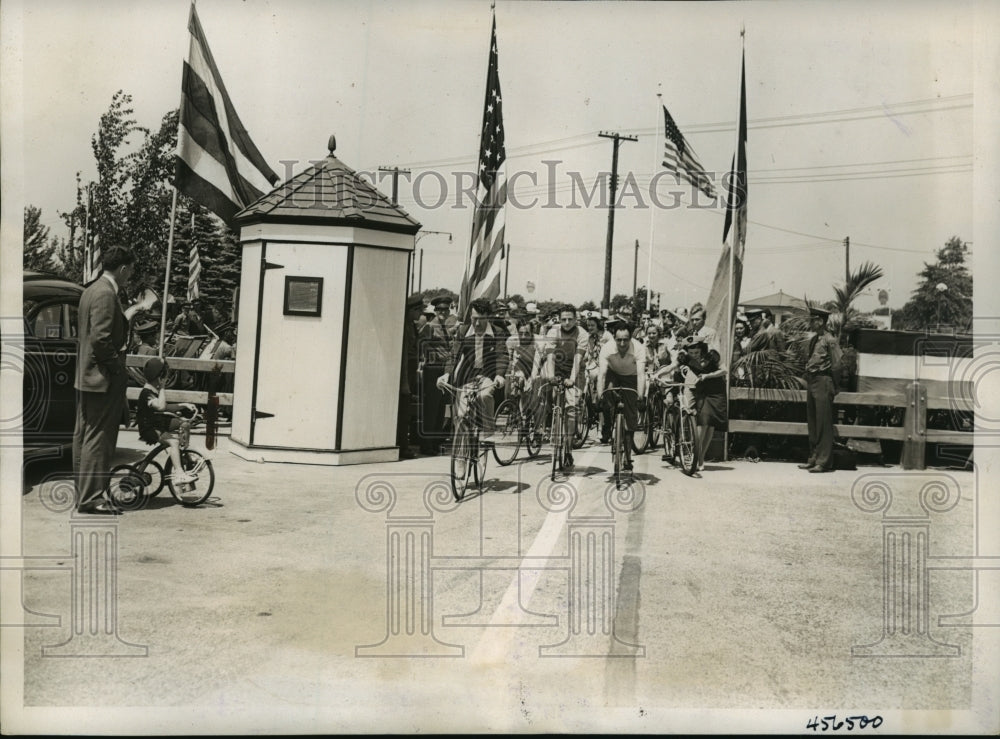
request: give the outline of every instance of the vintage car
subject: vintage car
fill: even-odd
[[[24,355],[22,430],[25,459],[58,454],[71,445],[75,424],[76,402],[74,386],[77,350],[77,312],[83,286],[51,274],[25,270],[23,281]]]

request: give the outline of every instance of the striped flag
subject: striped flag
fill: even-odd
[[[102,256],[97,234],[85,234],[86,242],[84,246],[83,277],[82,284],[88,284],[99,277],[102,271]]]
[[[472,301],[478,298],[494,299],[500,294],[500,258],[503,248],[505,224],[505,206],[507,199],[507,185],[503,165],[506,157],[502,115],[502,103],[498,71],[498,54],[496,38],[496,24],[494,15],[492,26],[482,131],[481,136],[476,208],[474,213],[470,245],[461,289],[459,315],[465,316]]]
[[[85,207],[84,239],[82,273],[82,284],[88,284],[99,277],[103,269],[101,252],[97,234],[92,232],[90,226],[90,216],[92,209],[92,185],[87,185],[87,198]]]
[[[178,190],[210,210],[228,223],[237,212],[271,190],[279,178],[267,164],[245,129],[234,109],[210,50],[193,3],[187,27],[191,35],[189,57],[184,64],[174,185]]]
[[[665,120],[665,137],[664,156],[662,164],[667,170],[673,172],[677,177],[685,180],[709,197],[715,198],[715,191],[711,180],[705,172],[694,151],[683,136],[666,107],[662,106]]]
[[[198,248],[194,238],[194,217],[192,213],[192,222],[191,241],[189,255],[189,273],[187,291],[187,300],[192,301],[200,297],[199,282],[201,270],[201,266]]]
[[[714,329],[718,337],[730,336],[729,340],[721,341],[720,353],[724,362],[727,366],[732,348],[731,332],[733,319],[738,304],[744,260],[747,224],[747,126],[745,72],[745,51],[741,63],[741,76],[737,152],[733,158],[728,186],[727,206],[724,225],[723,246],[706,309],[706,325]]]

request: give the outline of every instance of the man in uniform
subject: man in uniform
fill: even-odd
[[[810,311],[810,327],[812,334],[808,342],[807,358],[805,368],[805,381],[807,392],[807,416],[810,450],[809,461],[798,466],[812,473],[833,472],[834,411],[833,403],[836,392],[834,373],[840,365],[840,348],[836,339],[825,330],[829,311],[814,306]]]
[[[444,411],[448,400],[437,386],[437,380],[443,373],[451,349],[451,338],[445,321],[450,315],[451,298],[442,296],[432,300],[435,316],[423,327],[420,337],[420,360],[422,365],[421,382],[421,417],[419,423],[421,443],[421,454],[432,455],[439,453],[444,419]]]
[[[417,371],[419,363],[419,350],[416,323],[420,318],[423,308],[423,299],[418,293],[410,296],[406,302],[406,311],[404,323],[397,425],[397,443],[400,459],[411,459],[415,456],[409,448],[410,407],[417,390]]]

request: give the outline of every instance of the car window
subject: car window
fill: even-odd
[[[77,338],[78,334],[78,304],[64,304],[65,311],[64,312],[65,323],[64,336],[68,338]]]
[[[40,339],[60,339],[75,338],[77,334],[77,324],[78,306],[61,302],[55,302],[40,306],[34,313],[26,305],[27,327],[30,335]]]
[[[33,335],[38,338],[45,339],[56,339],[63,338],[63,308],[62,304],[51,304],[41,308],[37,313],[32,321],[31,330]]]

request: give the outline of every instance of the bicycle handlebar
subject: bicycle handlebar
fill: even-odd
[[[619,387],[607,387],[602,391],[601,395],[602,397],[609,392],[613,392],[626,391],[634,393],[638,396],[638,390],[628,387]]]

